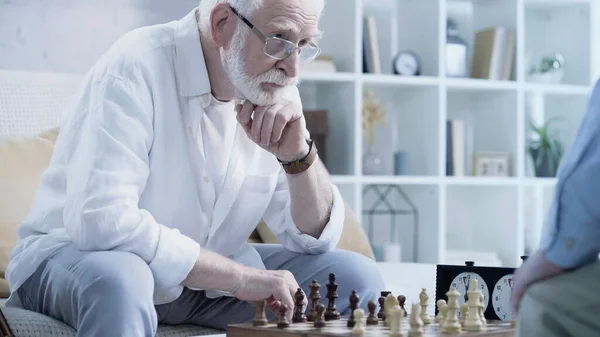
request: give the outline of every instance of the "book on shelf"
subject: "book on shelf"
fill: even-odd
[[[511,76],[513,72],[516,44],[515,32],[510,28],[499,26],[478,31],[475,36],[471,75],[472,78],[495,80],[510,80]]]
[[[446,176],[466,176],[466,137],[464,121],[460,120],[447,120],[446,131]]]
[[[381,74],[382,72],[378,39],[376,21],[373,16],[368,16],[364,18],[363,33],[363,72],[368,73]]]
[[[331,55],[325,55],[321,54],[313,61],[305,64],[301,64],[300,68],[302,73],[334,73],[337,71],[336,66]]]

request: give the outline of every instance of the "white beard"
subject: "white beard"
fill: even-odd
[[[248,75],[243,61],[245,38],[249,31],[244,31],[244,27],[238,26],[236,29],[228,50],[221,50],[221,57],[226,72],[235,89],[235,99],[239,101],[248,100],[258,106],[267,106],[272,105],[280,101],[294,92],[295,87],[298,83],[298,79],[287,77],[282,70],[275,69],[271,69],[265,73],[254,77]],[[260,87],[264,83],[275,83],[284,87],[271,91],[266,91]]]

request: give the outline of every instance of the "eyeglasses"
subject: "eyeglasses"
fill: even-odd
[[[312,42],[302,46],[297,46],[293,43],[284,39],[276,37],[267,37],[248,20],[237,11],[237,10],[230,6],[230,7],[234,14],[238,17],[259,37],[264,44],[263,51],[269,57],[279,60],[284,60],[297,50],[299,51],[299,62],[303,64],[311,62],[319,56],[322,50]]]

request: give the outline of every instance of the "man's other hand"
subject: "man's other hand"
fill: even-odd
[[[244,129],[248,137],[258,145],[273,154],[280,160],[286,162],[294,161],[302,158],[309,152],[309,147],[306,141],[306,122],[303,115],[301,105],[293,100],[285,100],[270,106],[257,106],[247,100],[243,104],[236,105],[237,120]]]
[[[291,320],[294,310],[295,304],[294,296],[299,286],[292,273],[286,270],[262,270],[251,268],[246,268],[242,275],[241,282],[231,292],[238,299],[246,301],[257,301],[266,300],[266,304],[269,309],[277,314],[282,304],[288,305],[286,314],[287,318]],[[302,311],[304,311],[308,302],[305,295]]]
[[[512,290],[511,301],[513,316],[517,316],[520,303],[523,296],[529,287],[533,284],[539,281],[556,276],[564,272],[562,269],[548,261],[541,251],[538,251],[526,260],[526,262],[516,271],[514,279],[514,286]]]

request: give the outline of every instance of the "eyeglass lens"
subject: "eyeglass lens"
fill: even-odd
[[[265,45],[264,52],[270,56],[277,59],[283,59],[287,58],[290,54],[296,50],[296,45],[288,41],[282,39],[274,38],[267,38]],[[301,47],[299,57],[300,62],[308,62],[313,60],[317,56],[319,49],[310,45],[306,45]]]

